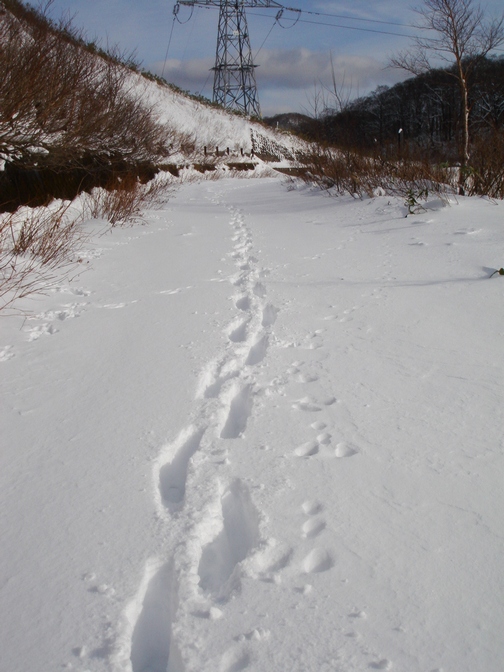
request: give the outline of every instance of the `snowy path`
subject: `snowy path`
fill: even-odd
[[[6,447],[2,454],[0,531],[2,536],[1,580],[2,672],[72,670],[146,672],[355,672],[368,669],[458,672],[500,672],[503,655],[503,468],[504,394],[502,282],[487,279],[484,263],[499,265],[497,250],[503,250],[502,206],[469,199],[449,209],[434,203],[426,215],[404,219],[402,205],[383,197],[361,202],[287,190],[276,180],[232,180],[185,186],[164,211],[148,213],[149,227],[114,232],[89,249],[94,268],[40,301],[35,319],[0,323],[0,360]]]
[[[255,370],[268,353],[268,341],[278,310],[267,301],[266,290],[261,280],[267,275],[254,253],[251,233],[240,210],[228,205],[232,250],[228,255],[237,270],[228,278],[234,314],[222,334],[222,344],[217,355],[203,367],[188,424],[174,441],[163,447],[154,467],[155,498],[160,519],[165,522],[163,535],[170,539],[171,556],[149,561],[137,598],[128,608],[128,619],[133,627],[129,646],[129,632],[118,662],[127,668],[131,650],[132,672],[165,672],[170,658],[170,670],[185,670],[178,652],[171,645],[173,620],[180,647],[189,636],[188,647],[193,649],[194,641],[212,639],[211,629],[206,624],[222,617],[220,606],[239,590],[242,565],[261,544],[260,516],[252,501],[249,484],[243,479],[234,477],[229,467],[232,457],[231,441],[242,441],[256,398],[264,391],[258,385]],[[243,669],[249,654],[235,653],[233,648],[225,654],[224,669]],[[221,662],[208,660],[208,651],[204,650],[202,658],[192,662],[194,669],[222,669]],[[219,188],[210,189],[210,203],[221,206]]]

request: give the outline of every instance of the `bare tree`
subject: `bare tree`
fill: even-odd
[[[454,67],[448,70],[458,81],[461,97],[462,121],[462,134],[460,146],[460,161],[461,165],[459,191],[463,195],[466,170],[470,160],[469,116],[470,112],[469,95],[469,77],[473,69],[493,50],[504,42],[504,13],[500,18],[487,21],[482,8],[473,4],[473,0],[423,0],[423,6],[415,10],[422,18],[417,28],[433,31],[436,37],[417,37],[413,48],[399,54],[391,59],[392,65],[403,69],[413,74],[418,75],[432,69],[434,60],[448,63]]]
[[[349,86],[346,85],[346,72],[343,70],[341,84],[338,84],[337,80],[332,50],[330,53],[331,77],[331,87],[324,86],[330,97],[328,102],[326,102],[326,110],[332,113],[344,112],[349,106],[351,101],[353,85],[351,81]],[[332,106],[329,102],[332,101]]]
[[[330,114],[335,114],[345,111],[349,106],[351,101],[353,85],[351,81],[349,87],[346,83],[346,72],[342,74],[341,84],[338,83],[337,78],[333,55],[332,51],[329,53],[330,60],[331,78],[330,85],[326,85],[321,81],[314,83],[314,94],[308,99],[309,105],[308,109],[304,108],[306,113],[314,119],[319,119]]]

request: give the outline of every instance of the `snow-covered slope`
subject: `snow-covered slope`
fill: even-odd
[[[504,263],[503,204],[464,198],[448,207],[432,200],[426,213],[405,219],[403,204],[386,196],[364,201],[331,199],[311,190],[287,191],[278,179],[211,181],[185,185],[163,210],[146,213],[148,225],[96,236],[83,255],[83,271],[71,282],[60,282],[45,296],[22,303],[30,315],[0,320],[1,453],[0,486],[0,614],[2,671],[155,672],[358,672],[381,669],[414,672],[500,672],[504,655],[502,555],[504,385],[502,277],[488,275]]]
[[[174,147],[179,155],[174,158],[185,159],[203,158],[204,147],[207,147],[208,155],[214,156],[217,148],[221,156],[228,148],[231,156],[241,156],[242,150],[245,155],[267,153],[279,160],[294,160],[298,152],[306,151],[307,144],[297,137],[285,132],[273,130],[262,124],[212,106],[206,105],[171,88],[133,75],[137,80],[136,86],[142,87],[145,100],[154,105],[159,120],[174,130]]]

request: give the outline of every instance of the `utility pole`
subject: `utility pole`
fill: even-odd
[[[256,66],[253,61],[245,11],[245,7],[261,7],[282,9],[282,5],[272,0],[180,0],[179,4],[191,6],[219,6],[219,18],[217,40],[216,56],[214,68],[213,101],[228,109],[235,109],[252,116],[261,116],[256,84],[255,71]],[[176,4],[174,11],[178,11]]]

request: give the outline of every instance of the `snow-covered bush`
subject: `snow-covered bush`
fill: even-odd
[[[59,202],[49,207],[29,208],[20,208],[14,213],[5,213],[0,216],[0,310],[12,305],[15,300],[37,291],[43,291],[51,281],[56,268],[61,275],[62,267],[77,263],[77,252],[85,237],[79,226],[80,218],[73,210],[70,203]]]
[[[42,182],[45,170],[59,176],[66,171],[80,169],[91,175],[95,170],[115,169],[118,164],[134,166],[140,162],[156,163],[169,155],[172,135],[167,125],[158,123],[153,107],[146,104],[143,94],[147,82],[127,69],[114,54],[105,59],[86,49],[68,22],[55,25],[36,13],[37,20],[21,20],[8,11],[0,15],[0,155],[14,169],[36,169]],[[13,202],[16,206],[17,188],[4,172],[0,180],[0,203]]]

